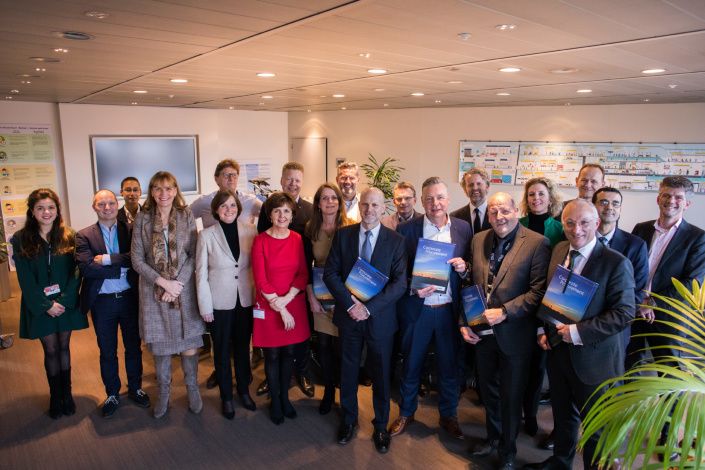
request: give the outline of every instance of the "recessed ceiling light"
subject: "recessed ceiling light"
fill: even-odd
[[[651,100],[647,98],[645,98],[644,97],[643,102],[648,102]]]
[[[513,73],[521,71],[521,69],[517,67],[504,67],[499,69],[500,72],[511,73]]]
[[[346,96],[343,94],[333,94],[332,97],[335,98],[343,98]]]
[[[386,90],[383,88],[377,88],[373,90],[376,92],[381,92]]]
[[[516,25],[514,24],[498,24],[500,25],[496,25],[495,28],[501,31],[508,31],[516,29]]]
[[[578,93],[590,93],[593,91],[590,89],[579,89],[575,91]]]
[[[54,48],[53,51],[57,53],[68,53],[69,51],[68,49],[64,48]]]
[[[447,81],[448,84],[462,84],[463,82],[459,80],[450,80],[452,81]]]
[[[108,17],[109,13],[98,11],[87,11],[83,13],[85,14],[84,15],[91,18],[100,19],[104,19]]]
[[[51,33],[53,35],[64,39],[73,40],[78,40],[80,41],[93,39],[92,35],[86,33],[75,31],[56,31]]]
[[[11,96],[5,96],[5,99],[7,100],[11,100],[14,98]]]
[[[348,108],[344,107],[341,107],[341,110],[345,110]]]
[[[271,78],[276,76],[276,74],[271,72],[260,72],[255,75],[262,78]]]
[[[499,92],[495,94],[498,96],[510,96],[511,94],[507,92]]]
[[[131,102],[132,105],[136,105],[139,103],[137,102]]]
[[[358,54],[359,56],[360,57],[368,59],[371,57],[371,54],[366,52],[364,53],[360,53]]]
[[[169,82],[174,83],[188,83],[188,79],[180,78],[173,78],[169,80],[171,81]]]
[[[17,89],[13,89],[9,91],[11,92],[10,93],[14,94],[18,94],[21,92]]]
[[[31,84],[32,82],[28,80],[22,80],[21,83],[24,84]]]
[[[319,98],[325,98],[328,96],[326,95],[320,95]]]
[[[384,103],[383,105],[384,107],[388,107],[390,105],[388,103]]]
[[[641,71],[642,74],[655,74],[662,73],[666,71],[666,69],[660,68],[654,68],[652,69],[646,69]]]
[[[176,96],[174,94],[170,94],[167,96],[171,99],[172,99]]]
[[[311,111],[311,109],[307,109],[307,112],[310,113]]]
[[[414,92],[410,94],[412,95],[410,96],[420,97],[426,95],[422,92]]]
[[[559,68],[550,70],[550,73],[557,74],[568,74],[576,72],[580,70],[576,68],[570,68],[567,67],[563,68]]]
[[[274,98],[272,95],[264,95],[260,97],[263,99],[270,100]]]
[[[471,33],[466,32],[462,32],[457,34],[458,38],[464,41],[466,41],[472,37]]]
[[[442,103],[442,100],[436,100],[433,102],[437,104]]]
[[[134,90],[133,93],[140,94],[145,94],[149,92],[146,90]]]
[[[29,61],[30,60],[37,62],[52,63],[56,63],[60,62],[60,59],[56,58],[48,57],[29,57]]]
[[[46,72],[46,68],[37,67],[36,69],[35,67],[35,71],[40,72]]]
[[[675,84],[670,84],[667,86],[671,89],[674,89],[679,85]]]
[[[233,106],[229,106],[228,108],[229,110],[233,110],[236,108]]]
[[[387,72],[387,70],[379,68],[373,68],[375,69],[371,69],[367,70],[368,73],[373,74],[386,74]]]
[[[569,102],[567,102],[563,105],[567,106],[571,106],[571,103]]]

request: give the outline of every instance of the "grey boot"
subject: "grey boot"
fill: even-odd
[[[171,372],[171,356],[167,355],[162,356],[154,355],[155,370],[159,391],[157,402],[153,410],[154,417],[158,419],[163,417],[167,413],[170,394]]]
[[[196,414],[201,412],[203,405],[198,386],[197,376],[198,366],[198,354],[190,355],[189,356],[181,355],[181,361],[184,374],[184,381],[186,385],[190,412],[191,411]]]

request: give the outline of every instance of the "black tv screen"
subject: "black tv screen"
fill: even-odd
[[[176,178],[183,194],[199,194],[198,151],[198,136],[90,136],[93,163],[94,185],[95,190],[109,189],[119,196],[121,181],[128,176],[136,177],[139,181],[144,195],[147,189],[150,178],[158,171],[170,171]]]

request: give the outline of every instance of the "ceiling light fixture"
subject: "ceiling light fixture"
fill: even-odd
[[[358,55],[363,58],[368,59],[372,56],[371,55],[370,53],[359,53]]]
[[[345,110],[348,108],[344,107],[341,107],[341,110]]]
[[[11,100],[14,98],[11,96],[5,96],[5,99],[7,100]]]
[[[579,71],[580,70],[576,68],[572,68],[566,67],[564,68],[559,68],[550,70],[550,73],[557,74],[567,74],[574,73]]]
[[[54,47],[53,52],[60,53],[68,53],[69,51],[68,49],[64,48],[55,48]]]
[[[377,88],[373,90],[376,92],[381,92],[386,90],[383,88]]]
[[[500,72],[509,73],[515,73],[521,71],[521,68],[515,67],[504,67],[499,69]]]
[[[272,95],[264,95],[260,97],[263,99],[270,100],[274,98]]]
[[[442,100],[436,100],[433,102],[437,104],[442,103]]]
[[[379,68],[373,68],[375,69],[371,69],[367,70],[368,73],[373,74],[379,75],[380,74],[386,74],[388,70]]]
[[[146,90],[133,90],[133,93],[140,94],[145,94],[149,92]]]
[[[40,72],[46,72],[46,68],[37,67],[36,69],[35,67],[35,71]]]
[[[426,95],[422,92],[414,92],[410,94],[412,95],[410,96],[419,97]]]
[[[131,102],[132,105],[136,105],[139,103],[137,102]]]
[[[9,93],[14,94],[18,94],[21,92],[17,89],[13,89],[9,91],[11,92]]]
[[[510,96],[511,94],[507,92],[499,92],[495,94],[498,96]]]
[[[643,102],[648,102],[651,100],[647,98],[645,98],[644,97]]]
[[[657,74],[662,73],[666,71],[666,69],[660,68],[653,68],[651,69],[646,69],[641,71],[642,74]]]
[[[679,85],[675,84],[670,84],[667,86],[671,89],[674,89]]]
[[[501,31],[510,31],[516,29],[517,26],[514,24],[498,24],[500,25],[496,25],[495,28]]]
[[[60,62],[60,59],[56,58],[48,57],[29,57],[29,61],[30,60],[37,62],[52,63],[56,63]]]
[[[87,11],[83,13],[86,17],[98,19],[104,19],[108,17],[109,13],[98,11]]]
[[[384,107],[388,107],[390,105],[388,103],[384,103],[383,105]]]
[[[459,80],[450,80],[452,81],[448,81],[445,83],[452,84],[462,84],[463,82]]]
[[[188,79],[180,78],[174,78],[170,79],[171,84],[172,83],[176,83],[179,84],[188,83],[189,80]]]
[[[311,111],[311,109],[307,109],[307,112],[310,113]]]
[[[41,77],[37,75],[25,74],[17,74],[16,76],[19,78],[39,78]]]
[[[466,32],[462,32],[457,34],[458,38],[464,41],[466,41],[470,39],[472,35],[471,34],[471,33]]]
[[[22,80],[21,83],[24,84],[31,84],[32,82],[28,80]]]
[[[590,93],[593,91],[590,89],[579,89],[575,91],[578,93]]]
[[[569,102],[567,102],[563,105],[567,106],[571,106],[571,103]]]
[[[170,94],[167,96],[171,99],[172,99],[176,96],[174,94]]]
[[[264,78],[271,78],[276,76],[276,74],[271,72],[260,72],[256,74],[257,77]]]
[[[229,106],[228,108],[229,110],[233,110],[236,108],[233,106]]]
[[[343,94],[333,94],[332,97],[335,98],[343,98],[346,96]],[[324,97],[323,95],[322,97]]]

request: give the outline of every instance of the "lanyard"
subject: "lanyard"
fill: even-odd
[[[497,247],[497,238],[495,237],[493,241],[492,251],[490,257],[487,284],[486,301],[489,305],[489,300],[493,290],[494,279],[496,275],[496,271],[498,271],[505,256],[511,248],[513,240],[507,240],[503,246],[499,256],[495,261],[495,255]]]

